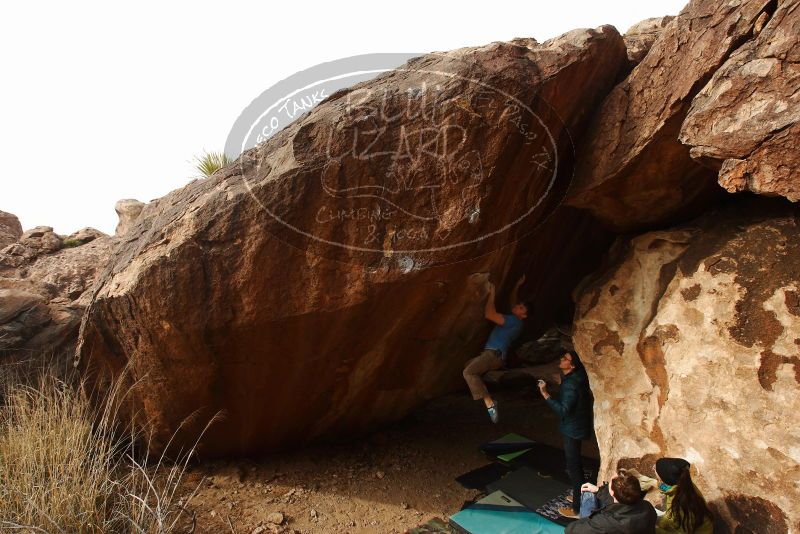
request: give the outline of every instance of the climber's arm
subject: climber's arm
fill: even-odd
[[[485,318],[499,325],[503,325],[505,323],[505,319],[502,314],[498,313],[495,307],[495,289],[494,285],[490,283],[489,286],[489,293],[485,307]]]
[[[525,275],[523,274],[516,282],[511,292],[509,299],[509,305],[510,309],[520,302],[518,298],[518,291],[521,286],[525,281]]]

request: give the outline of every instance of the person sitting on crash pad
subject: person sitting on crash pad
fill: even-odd
[[[585,480],[581,454],[582,441],[591,438],[593,429],[592,416],[593,400],[586,371],[575,351],[567,351],[560,357],[559,368],[563,375],[557,399],[548,394],[546,382],[539,380],[540,392],[550,407],[559,417],[559,429],[563,437],[566,468],[573,489],[572,496],[572,506],[560,509],[558,513],[565,517],[575,519],[579,518],[581,487]]]
[[[613,503],[613,500],[609,493],[609,484],[604,484],[599,488],[595,485],[587,482],[582,485],[581,489],[580,518],[588,517],[593,513]],[[636,477],[639,481],[641,492],[646,495],[649,491],[658,487],[658,481],[650,477],[641,474],[634,468],[620,470],[620,473],[630,474]]]
[[[655,465],[656,473],[663,483],[658,487],[665,497],[665,514],[658,518],[656,529],[657,534],[711,534],[713,530],[713,518],[704,498],[692,481],[690,471],[690,464],[682,458],[660,458]]]
[[[528,310],[528,305],[517,300],[518,288],[526,281],[523,275],[516,283],[510,295],[511,314],[501,314],[497,312],[495,305],[495,288],[494,284],[489,283],[489,293],[485,308],[485,318],[495,324],[483,350],[479,355],[468,361],[463,371],[463,376],[469,388],[474,400],[483,400],[492,423],[497,423],[499,419],[497,404],[490,395],[482,378],[483,373],[503,367],[510,347],[513,342],[519,335],[523,328],[523,320],[527,318]]]
[[[654,534],[657,516],[655,509],[649,502],[644,499],[645,492],[641,490],[639,479],[634,475],[621,471],[610,483],[600,488],[591,484],[584,484],[587,493],[595,496],[600,506],[587,517],[580,519],[568,525],[565,530],[565,534]]]

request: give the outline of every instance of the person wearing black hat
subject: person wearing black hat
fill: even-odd
[[[592,408],[593,402],[587,374],[576,352],[568,351],[563,354],[559,363],[559,368],[564,376],[559,389],[559,395],[557,399],[550,396],[545,381],[539,381],[539,388],[548,405],[560,416],[559,429],[563,436],[566,467],[573,489],[572,507],[558,510],[562,516],[575,519],[579,517],[581,497],[581,487],[584,482],[584,474],[581,456],[581,441],[591,437],[593,429],[592,416]]]
[[[713,517],[703,497],[692,481],[690,471],[690,464],[682,458],[661,458],[656,462],[655,469],[657,474],[662,483],[659,489],[665,496],[665,514],[659,517],[656,526],[656,534],[711,534],[713,530]]]

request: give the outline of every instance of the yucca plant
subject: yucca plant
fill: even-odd
[[[223,152],[205,152],[202,156],[194,158],[195,164],[195,168],[198,173],[198,177],[203,178],[207,178],[214,174],[218,170],[226,166],[231,163],[231,159]]]

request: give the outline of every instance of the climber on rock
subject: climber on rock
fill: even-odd
[[[505,363],[508,351],[511,345],[521,332],[523,327],[523,320],[527,318],[529,308],[528,304],[518,300],[518,289],[526,281],[523,275],[515,284],[510,296],[511,314],[502,314],[497,311],[495,305],[495,285],[489,282],[489,293],[485,308],[485,318],[495,324],[483,350],[479,355],[468,361],[464,369],[463,374],[474,400],[483,400],[492,423],[497,423],[499,418],[497,404],[489,394],[485,384],[482,379],[482,375],[489,371],[501,368]]]

